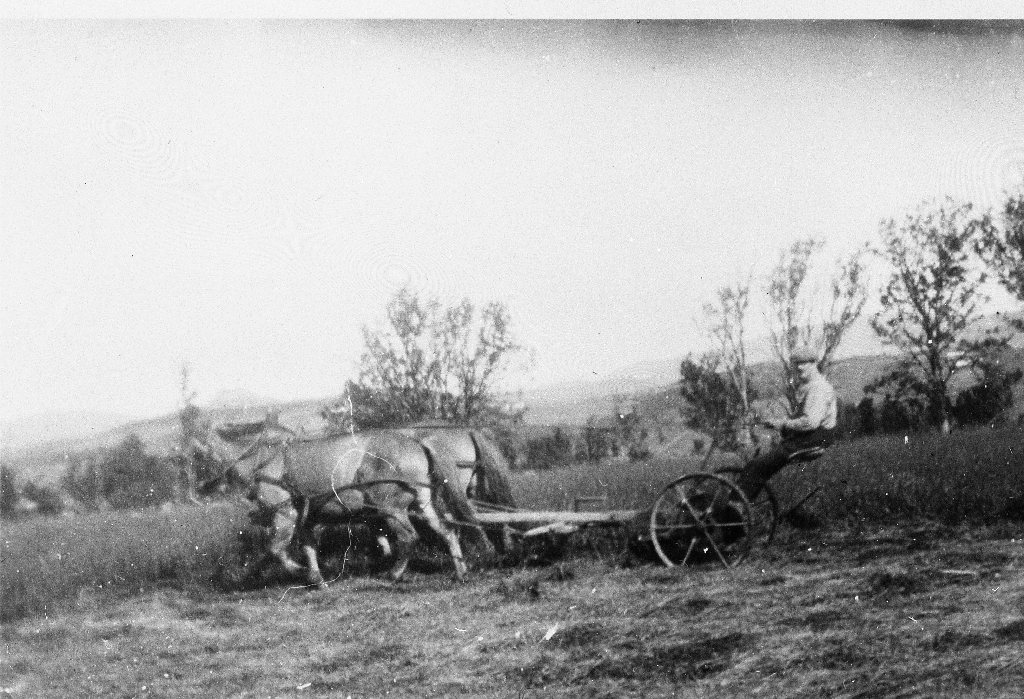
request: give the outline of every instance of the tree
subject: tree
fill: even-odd
[[[752,441],[752,402],[755,398],[748,367],[745,341],[746,321],[750,297],[750,281],[718,288],[716,293],[717,303],[708,303],[703,306],[706,331],[716,348],[702,358],[698,368],[723,373],[727,389],[728,417],[720,414],[721,420],[731,420],[732,437],[719,436],[718,442],[748,446]],[[693,387],[700,400],[717,401],[703,393],[713,381],[710,377],[697,373],[698,385]],[[685,370],[681,378],[685,398],[688,390],[686,383],[687,377]],[[720,428],[724,428],[724,423],[715,423]]]
[[[980,222],[980,233],[975,243],[975,250],[1006,289],[1020,300],[1024,302],[1024,190],[1009,196],[1004,204],[1002,212],[1002,226],[996,225],[991,214],[984,215]],[[1018,328],[1024,330],[1019,324]]]
[[[198,465],[196,455],[196,446],[205,443],[210,426],[201,409],[195,405],[196,394],[191,385],[191,367],[185,362],[181,367],[180,384],[182,406],[178,413],[180,429],[177,464],[179,468],[175,484],[175,501],[197,502],[196,487]]]
[[[647,445],[648,430],[636,404],[627,410],[617,397],[614,412],[614,421],[621,444],[625,446],[629,458],[635,460],[647,460],[652,453]]]
[[[881,308],[872,319],[872,327],[884,342],[901,350],[904,358],[901,366],[872,387],[876,391],[894,385],[904,392],[920,393],[925,402],[929,422],[948,432],[950,428],[951,399],[949,395],[949,381],[958,370],[972,370],[1006,345],[1008,339],[991,333],[980,339],[968,337],[967,330],[981,317],[979,308],[987,299],[981,288],[986,274],[971,265],[972,245],[979,223],[970,216],[971,204],[958,205],[949,198],[939,203],[925,203],[899,223],[892,219],[883,221],[881,227],[882,247],[877,253],[891,265],[891,273],[880,297]]]
[[[874,434],[876,430],[876,418],[873,398],[870,396],[865,396],[857,405],[856,409],[858,416],[859,430],[862,435],[869,436]]]
[[[64,511],[64,502],[58,490],[53,487],[47,486],[38,486],[33,481],[29,481],[25,486],[22,493],[23,498],[36,504],[38,513],[44,515],[57,515]]]
[[[1013,387],[1024,375],[1021,369],[1005,370],[997,361],[983,367],[981,380],[976,384],[960,392],[957,396],[954,406],[954,413],[960,424],[991,424],[997,422],[1005,411],[1014,405]]]
[[[585,453],[584,457],[586,461],[595,462],[607,456],[611,453],[613,441],[610,428],[598,426],[596,418],[591,416],[583,430],[582,439],[582,446]]]
[[[859,249],[846,258],[836,261],[837,272],[829,281],[832,301],[826,310],[819,304],[820,290],[809,285],[813,258],[824,249],[824,241],[810,237],[797,241],[781,253],[778,263],[770,275],[766,289],[770,307],[769,320],[770,342],[774,353],[780,362],[786,382],[786,395],[791,409],[796,409],[796,374],[791,362],[792,351],[801,344],[822,347],[822,357],[819,367],[823,372],[827,369],[846,332],[861,314],[867,298],[865,259],[866,248]]]
[[[573,456],[572,449],[572,440],[561,427],[556,427],[553,433],[528,439],[526,443],[526,461],[530,468],[537,470],[554,468],[568,465],[571,461]]]
[[[68,454],[67,466],[62,478],[62,487],[74,499],[97,511],[105,511],[111,509],[111,504],[107,498],[108,482],[105,472],[108,450],[96,450]]]
[[[143,442],[134,434],[130,434],[108,452],[102,460],[103,464],[105,497],[117,508],[155,506],[173,499],[175,474],[160,459],[147,453]]]
[[[524,349],[513,336],[508,309],[500,302],[491,302],[478,310],[467,298],[448,308],[435,298],[421,299],[417,293],[403,287],[387,304],[385,328],[376,330],[363,326],[365,349],[360,361],[359,381],[349,381],[346,388],[352,406],[353,418],[360,427],[391,426],[427,419],[439,419],[467,423],[499,418],[515,419],[517,411],[501,403],[496,392],[497,382],[509,368],[513,357]]]
[[[705,466],[716,448],[731,451],[739,449],[741,445],[739,438],[741,431],[737,426],[742,425],[746,416],[746,408],[737,386],[721,368],[721,356],[716,353],[707,353],[695,360],[690,354],[680,365],[680,393],[684,401],[681,409],[687,427],[710,435],[710,442],[705,453]]]

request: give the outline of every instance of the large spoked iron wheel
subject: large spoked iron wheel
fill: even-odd
[[[726,477],[708,473],[685,475],[666,486],[656,500],[650,515],[650,539],[659,558],[667,566],[687,565],[704,562],[716,562],[726,567],[734,567],[747,557],[752,541],[752,516],[750,503],[740,490]]]
[[[770,486],[766,483],[758,495],[751,503],[752,535],[755,541],[761,542],[765,545],[770,544],[775,535],[779,519],[779,507],[777,498]],[[726,467],[718,470],[714,473],[727,476],[731,481],[736,482],[744,469],[740,467]]]

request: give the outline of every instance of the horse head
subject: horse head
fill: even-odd
[[[267,419],[253,422],[230,422],[217,425],[211,430],[205,447],[208,455],[224,465],[222,471],[199,486],[200,492],[210,493],[231,488],[252,489],[256,475],[271,465],[287,443],[297,433],[276,421],[276,415],[270,415]]]
[[[339,432],[348,433],[354,431],[355,427],[351,403],[340,400],[332,404],[326,405],[320,410],[320,417],[328,424],[329,428],[332,432]]]

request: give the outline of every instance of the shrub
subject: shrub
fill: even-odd
[[[71,456],[64,480],[65,489],[78,500],[95,504],[99,510],[105,502],[118,509],[158,506],[174,499],[181,466],[172,459],[162,459],[147,453],[144,443],[133,433],[111,449]]]
[[[960,392],[957,396],[953,410],[954,417],[961,425],[975,425],[991,423],[997,420],[1002,413],[1013,406],[1013,387],[1024,375],[1020,369],[1008,372],[997,370],[988,371],[980,383]]]
[[[40,514],[47,515],[56,515],[61,513],[64,508],[64,503],[60,494],[53,488],[45,486],[38,486],[33,482],[27,483],[22,492],[22,496],[26,499],[30,500],[36,504]]]
[[[526,459],[530,468],[539,469],[548,469],[569,464],[572,460],[572,441],[563,429],[557,427],[552,434],[529,439],[526,444]]]

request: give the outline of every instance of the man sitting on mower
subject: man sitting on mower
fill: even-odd
[[[790,358],[798,376],[798,385],[796,393],[796,408],[786,420],[764,420],[765,424],[780,431],[782,440],[765,454],[750,460],[737,480],[737,485],[752,503],[767,481],[801,453],[830,446],[833,442],[837,420],[837,397],[833,387],[818,369],[819,355],[814,349],[804,346],[795,349]]]

